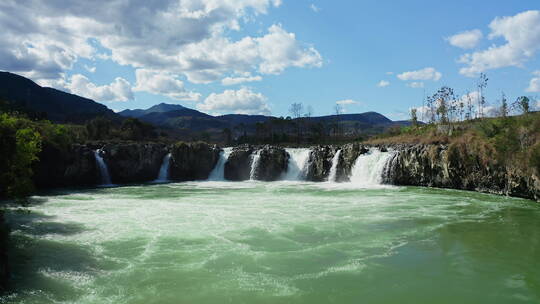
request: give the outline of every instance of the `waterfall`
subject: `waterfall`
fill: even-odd
[[[219,159],[215,167],[211,173],[208,179],[210,181],[225,181],[224,173],[225,163],[227,162],[228,158],[232,151],[232,148],[224,148],[220,155]]]
[[[337,177],[337,167],[339,162],[339,158],[341,153],[341,150],[338,150],[335,154],[332,160],[332,164],[329,175],[328,180],[328,181],[333,182],[335,182]]]
[[[386,163],[391,159],[395,152],[382,152],[377,149],[372,149],[366,154],[360,155],[357,159],[352,169],[351,178],[350,177],[351,182],[360,185],[364,185],[368,186],[373,185],[378,185],[382,184],[384,171]]]
[[[171,154],[169,152],[168,154],[164,156],[161,167],[160,168],[158,176],[155,182],[167,182],[169,177],[169,171]]]
[[[101,153],[104,153],[104,151],[100,149],[98,149],[94,151],[95,159],[99,169],[101,178],[101,184],[105,186],[112,185],[111,177],[110,176],[107,165],[103,158],[102,159]]]
[[[251,168],[250,173],[250,180],[255,180],[256,178],[256,172],[257,168],[260,158],[260,150],[258,150],[252,156]]]
[[[286,151],[289,155],[287,171],[284,177],[285,180],[304,180],[306,172],[310,154],[310,149],[300,148],[287,148]]]

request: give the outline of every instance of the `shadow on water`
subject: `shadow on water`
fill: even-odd
[[[0,298],[0,303],[8,303],[14,300],[32,302],[36,301],[43,302],[72,301],[84,294],[73,282],[79,280],[87,280],[91,274],[96,273],[100,268],[99,262],[89,248],[82,245],[62,241],[62,238],[78,234],[88,230],[83,225],[74,223],[60,223],[55,217],[20,208],[9,210],[5,215],[12,232],[10,240],[8,255],[10,259],[11,277],[11,284],[7,295]],[[46,200],[38,198],[32,198],[32,204],[42,204]]]

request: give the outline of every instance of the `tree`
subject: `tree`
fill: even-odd
[[[484,94],[484,91],[487,86],[488,80],[489,80],[486,75],[487,74],[481,73],[479,78],[478,87],[479,98],[478,101],[478,113],[479,117],[483,117],[484,105],[485,107],[486,102]]]
[[[504,92],[502,92],[501,100],[500,111],[500,116],[503,117],[507,117],[508,115],[508,107],[507,100],[506,96]]]
[[[336,103],[334,107],[335,115],[335,125],[334,127],[336,137],[341,135],[341,118],[340,116],[343,112],[343,108],[340,104]]]
[[[417,127],[418,123],[417,110],[416,108],[411,108],[410,112],[412,125],[415,127]]]
[[[529,113],[530,109],[530,100],[529,98],[525,96],[521,96],[520,98],[519,96],[514,104],[517,109],[522,113],[525,114]]]
[[[297,119],[298,118],[302,116],[303,110],[303,104],[301,103],[293,103],[289,108],[289,112],[293,118]]]
[[[468,91],[467,91],[465,96],[466,100],[466,106],[465,119],[467,120],[471,120],[473,117],[474,107],[472,97],[470,92]]]
[[[97,117],[85,123],[85,127],[87,131],[89,139],[95,139],[93,140],[107,139],[111,132],[112,125],[111,121],[103,117]]]
[[[130,140],[139,140],[147,138],[155,137],[154,126],[150,124],[141,121],[135,118],[126,118],[120,128],[121,132],[121,136],[125,139]]]
[[[301,103],[294,103],[290,105],[289,111],[292,116],[296,121],[294,124],[296,130],[297,138],[297,142],[300,142],[301,136],[301,122],[298,120],[302,117],[303,111],[303,104]]]
[[[232,142],[232,133],[230,128],[224,128],[222,132],[223,136],[224,136],[225,142],[226,145],[230,145]]]

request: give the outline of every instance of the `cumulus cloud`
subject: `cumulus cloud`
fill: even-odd
[[[93,83],[86,77],[80,74],[75,74],[70,79],[70,81],[66,83],[65,87],[71,91],[71,93],[76,94],[91,99],[102,102],[107,101],[126,101],[131,100],[134,98],[130,83],[125,79],[118,77],[111,84],[99,86]]]
[[[310,9],[316,13],[318,13],[321,9],[314,4],[313,3],[310,5]]]
[[[520,13],[514,16],[503,17],[499,17],[493,20],[489,26],[491,31],[488,37],[489,39],[502,38],[507,42],[501,45],[493,45],[486,50],[465,54],[458,61],[468,66],[460,68],[460,73],[466,76],[475,77],[480,73],[488,70],[511,66],[520,67],[540,50],[540,11],[536,10],[533,10]]]
[[[164,95],[177,100],[198,101],[201,95],[201,94],[192,92],[185,89],[183,82],[170,75],[161,73],[157,71],[138,69],[136,72],[136,85],[133,90],[136,91],[145,91],[153,94]]]
[[[169,0],[153,1],[101,0],[45,1],[37,0],[15,1],[0,1],[0,69],[19,73],[38,81],[51,81],[60,79],[81,58],[109,60],[138,69],[158,71],[160,75],[169,75],[175,79],[182,76],[195,83],[206,83],[223,79],[223,75],[232,75],[256,71],[263,74],[279,74],[289,67],[318,67],[322,65],[322,57],[314,47],[298,41],[294,33],[287,32],[281,25],[272,25],[267,32],[259,36],[230,39],[228,33],[241,29],[242,22],[248,22],[258,15],[267,13],[270,8],[281,5],[281,0]]]
[[[540,70],[533,72],[534,77],[531,79],[528,88],[525,90],[528,92],[536,93],[540,93]]]
[[[385,80],[381,80],[377,85],[379,87],[386,87],[390,85],[390,82]]]
[[[424,82],[410,82],[412,83],[408,83],[407,86],[413,88],[424,88]]]
[[[248,82],[253,82],[262,81],[262,77],[257,75],[258,76],[252,76],[248,73],[247,75],[238,77],[227,77],[221,80],[222,85],[224,85],[228,86],[240,84]]]
[[[445,39],[452,45],[464,49],[470,49],[476,47],[480,41],[482,39],[483,35],[481,31],[477,29],[469,31],[465,31],[449,37]]]
[[[410,71],[402,73],[396,76],[401,80],[406,81],[417,81],[421,80],[426,81],[430,80],[433,81],[437,81],[441,79],[442,75],[442,74],[432,67],[428,67],[423,69],[414,71]]]
[[[255,114],[268,115],[271,113],[270,108],[267,103],[267,98],[260,93],[256,93],[247,88],[242,88],[239,90],[226,90],[221,93],[212,93],[201,103],[196,106],[198,110],[215,114],[227,114],[231,113],[240,114]]]

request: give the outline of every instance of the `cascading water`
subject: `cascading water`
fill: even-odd
[[[372,149],[367,153],[359,156],[355,162],[354,166],[353,166],[350,179],[352,183],[359,185],[363,185],[368,186],[378,185],[382,184],[384,171],[386,163],[391,159],[395,152],[382,152],[377,149]]]
[[[105,186],[112,185],[111,177],[110,176],[107,165],[106,163],[101,155],[101,153],[105,153],[100,149],[98,149],[94,151],[96,162],[98,166],[100,172],[101,180],[102,185]]]
[[[286,174],[283,180],[304,180],[305,176],[310,154],[310,149],[300,148],[287,148],[286,151],[289,155],[288,166]]]
[[[169,171],[171,154],[169,152],[168,154],[164,156],[161,167],[159,172],[158,177],[155,181],[156,182],[167,182],[169,177]]]
[[[227,162],[228,158],[232,151],[232,148],[224,148],[220,155],[219,159],[215,167],[211,173],[208,179],[210,181],[225,181],[224,171],[225,165],[226,161]]]
[[[341,152],[341,150],[338,150],[335,154],[332,160],[332,167],[331,167],[328,179],[329,182],[335,182],[337,177],[337,167],[339,163],[339,159]]]
[[[255,180],[256,178],[256,171],[259,163],[260,157],[260,150],[257,150],[252,156],[251,168],[250,173],[250,180]]]

